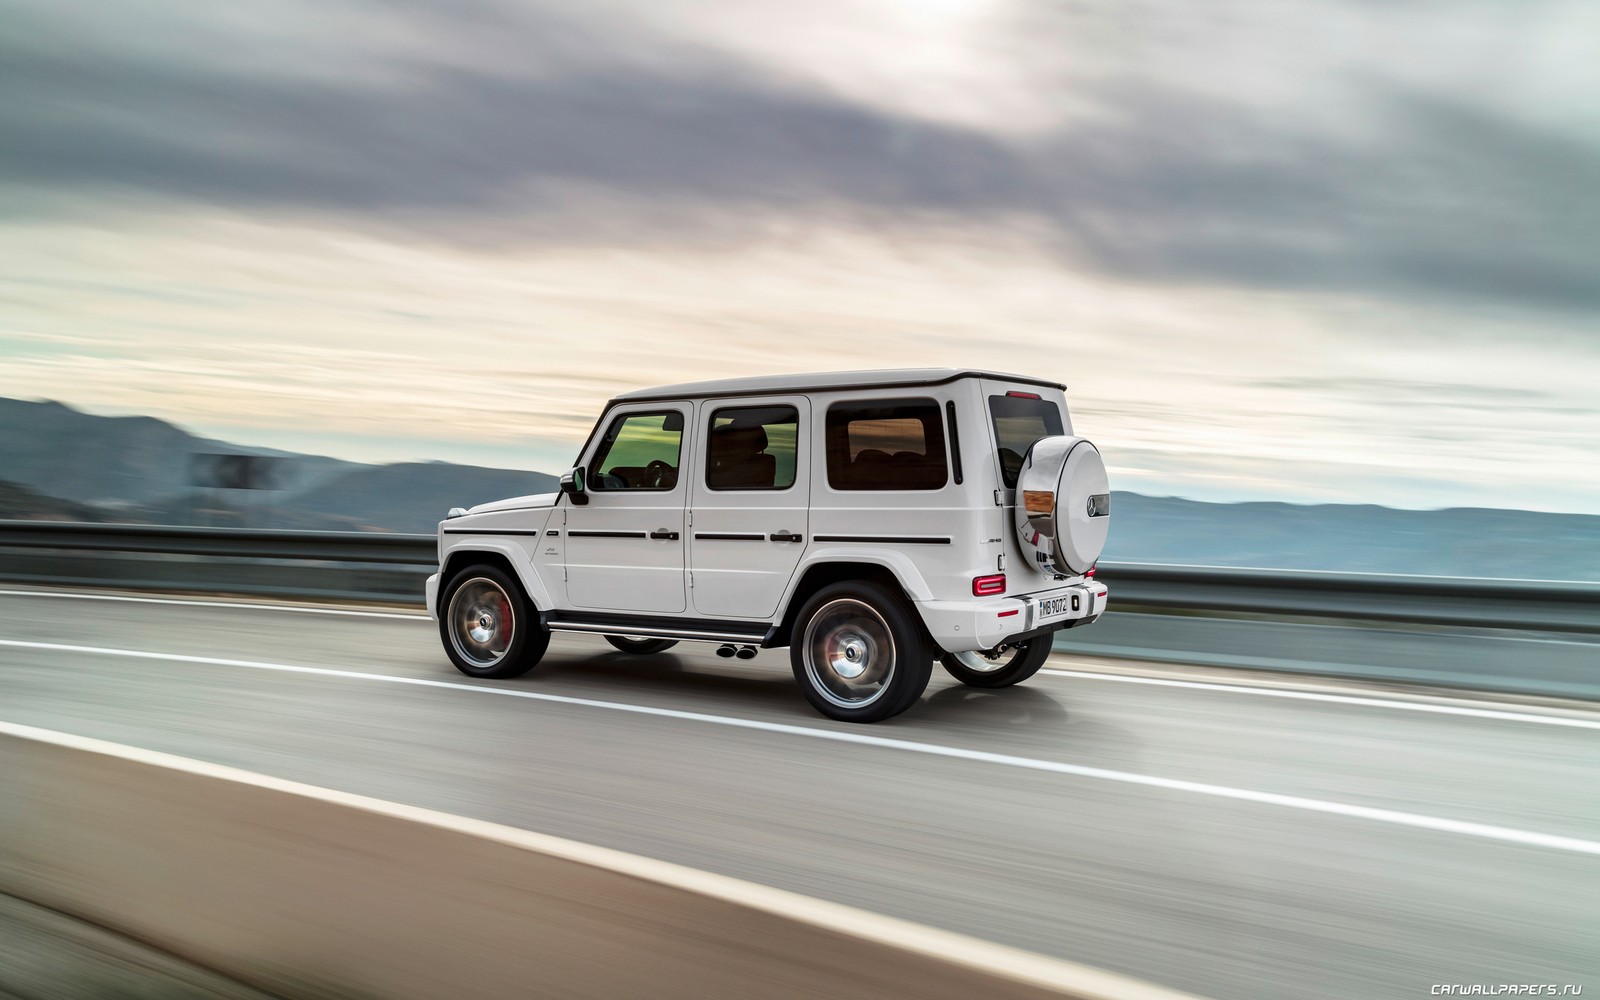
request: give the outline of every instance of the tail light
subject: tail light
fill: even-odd
[[[1092,579],[1095,577],[1097,569],[1097,565],[1091,565],[1091,567],[1086,571],[1084,575],[1086,579]]]
[[[1002,594],[1006,591],[1006,577],[1004,573],[975,577],[972,582],[972,592],[974,596],[990,596]]]
[[[1013,390],[1006,393],[1008,397],[1022,398],[1038,400],[1042,399],[1041,394],[1030,392]]]

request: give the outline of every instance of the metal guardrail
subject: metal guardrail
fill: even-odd
[[[1102,564],[1098,575],[1111,589],[1113,609],[1145,608],[1388,621],[1468,627],[1524,629],[1600,633],[1600,583],[1443,577],[1137,564]]]
[[[0,579],[14,582],[329,599],[420,603],[424,578],[436,564],[437,544],[433,535],[368,532],[308,532],[231,528],[0,520]]]
[[[435,562],[437,545],[433,535],[374,532],[300,532],[277,530],[210,527],[0,520],[0,548],[17,549],[95,550],[250,559],[278,559],[419,565]]]
[[[306,532],[225,528],[16,521],[0,521],[0,579],[22,582],[224,592],[337,599],[419,602],[423,577],[436,565],[436,538],[430,535],[365,532]],[[1139,609],[1299,616],[1594,633],[1600,632],[1600,583],[1473,579],[1398,575],[1103,563],[1098,576],[1113,590],[1113,610]]]

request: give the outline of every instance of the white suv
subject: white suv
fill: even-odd
[[[1109,525],[1110,497],[1105,468],[1093,443],[1073,435],[1061,384],[992,372],[926,369],[795,375],[702,382],[627,393],[610,401],[558,493],[503,500],[452,513],[439,527],[440,571],[427,580],[426,599],[452,663],[467,675],[485,678],[519,676],[539,662],[553,632],[598,633],[626,653],[655,654],[683,640],[717,643],[722,656],[752,657],[758,649],[788,646],[795,678],[812,706],[833,719],[867,723],[896,715],[920,699],[936,658],[959,681],[979,687],[1005,687],[1033,676],[1048,656],[1053,631],[1094,621],[1106,608],[1107,590],[1092,577]]]

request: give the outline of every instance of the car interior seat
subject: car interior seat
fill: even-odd
[[[712,432],[712,465],[708,473],[708,486],[718,489],[744,489],[773,488],[776,480],[776,456],[764,453],[769,441],[763,426],[730,424],[714,428]]]

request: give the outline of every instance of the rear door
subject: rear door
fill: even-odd
[[[567,599],[577,608],[681,615],[686,610],[685,499],[689,491],[683,474],[690,454],[689,403],[650,403],[616,409],[586,463],[586,484],[590,502],[585,505],[566,504]]]
[[[807,545],[809,522],[809,463],[798,459],[811,447],[803,437],[809,427],[809,401],[803,396],[711,401],[701,404],[697,430],[699,443],[691,500],[689,553],[693,605],[698,616],[722,619],[771,619]]]

